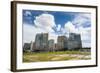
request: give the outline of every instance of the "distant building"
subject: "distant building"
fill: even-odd
[[[84,47],[86,48],[79,49],[79,51],[86,52],[91,52],[91,48],[89,47]]]
[[[71,33],[69,34],[68,45],[68,49],[71,50],[77,50],[83,47],[82,46],[81,38],[80,34]]]
[[[39,33],[41,34],[37,34],[35,40],[35,46],[34,50],[39,51],[45,51],[49,49],[47,49],[48,41],[48,34],[46,33]]]
[[[31,40],[30,47],[30,51],[33,51],[33,42]]]
[[[58,51],[58,46],[56,42],[54,45],[54,51]]]
[[[24,53],[26,51],[30,51],[30,45],[32,44],[28,43],[24,43],[23,49]]]
[[[34,52],[35,48],[35,43],[33,41],[31,44],[31,51]]]
[[[48,51],[54,51],[55,45],[54,44],[54,40],[52,39],[48,41]]]
[[[42,50],[48,51],[48,33],[43,33],[42,36],[42,46],[40,46],[44,49]]]
[[[65,36],[58,36],[57,40],[57,44],[58,50],[67,50],[67,37]]]

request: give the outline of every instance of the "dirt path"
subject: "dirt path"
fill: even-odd
[[[56,56],[51,59],[54,60],[58,60],[62,58],[68,57],[72,58],[70,60],[82,59],[86,59],[84,60],[92,58],[91,57],[91,55],[86,55],[74,54],[63,54],[61,55],[54,55]]]

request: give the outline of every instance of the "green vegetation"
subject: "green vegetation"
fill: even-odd
[[[47,61],[57,61],[70,60],[86,60],[91,59],[91,53],[90,52],[86,52],[74,51],[58,51],[56,52],[42,52],[38,53],[32,52],[24,52],[23,55],[23,62],[34,62]]]

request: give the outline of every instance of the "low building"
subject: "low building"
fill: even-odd
[[[86,47],[81,49],[78,51],[87,52],[91,52],[91,48],[90,47]]]
[[[24,53],[26,51],[30,51],[30,45],[32,44],[28,43],[24,43],[23,49]]]

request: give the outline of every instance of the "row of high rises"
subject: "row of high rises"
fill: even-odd
[[[53,39],[48,40],[48,33],[40,33],[36,35],[35,40],[34,42],[29,43],[25,43],[23,47],[24,51],[27,50],[34,51],[35,52],[39,52],[37,51],[41,52],[44,51],[42,52],[47,51],[57,51],[72,50],[77,50],[83,47],[82,46],[81,38],[80,34],[70,33],[69,32],[69,37],[63,36],[58,36],[57,40],[57,44],[56,42],[55,44]]]

